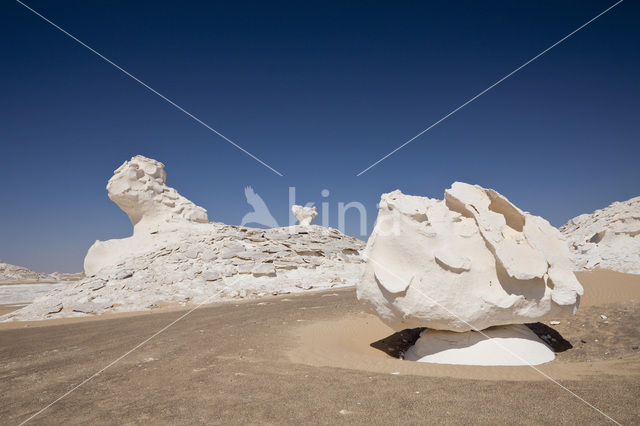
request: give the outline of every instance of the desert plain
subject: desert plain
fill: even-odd
[[[5,424],[20,424],[53,402],[50,407],[30,420],[31,424],[179,424],[190,423],[225,424],[287,423],[414,424],[436,423],[515,424],[610,424],[612,419],[626,425],[640,422],[640,381],[639,276],[603,270],[576,273],[586,291],[576,315],[557,319],[560,324],[530,324],[531,328],[555,349],[556,360],[536,367],[488,367],[416,363],[396,358],[419,337],[416,329],[397,333],[359,305],[352,287],[201,306],[190,313],[182,307],[164,306],[150,311],[31,322],[0,323],[0,372],[1,416]],[[176,323],[146,342],[139,344],[179,318]]]

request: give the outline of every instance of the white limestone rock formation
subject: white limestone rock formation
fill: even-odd
[[[299,222],[299,225],[304,226],[311,225],[312,221],[316,218],[318,214],[315,206],[311,207],[302,206],[298,205],[292,205],[292,211],[294,215]]]
[[[572,219],[559,229],[567,240],[575,265],[579,270],[605,269],[634,274],[640,274],[640,197],[635,197],[626,201],[613,203],[607,207],[596,211],[591,214],[583,214]]]
[[[397,330],[419,327],[460,332],[485,329],[492,326],[533,322],[575,311],[584,290],[574,275],[568,248],[559,231],[542,218],[523,212],[494,190],[457,182],[445,192],[445,200],[405,195],[397,191],[382,195],[378,219],[363,255],[366,262],[365,272],[357,288],[358,299],[371,308],[388,324]]]
[[[127,214],[134,227],[133,237],[106,241],[96,241],[89,250],[85,258],[84,265],[85,273],[89,276],[95,274],[105,266],[115,263],[131,254],[146,250],[154,250],[153,234],[158,232],[161,227],[166,227],[172,224],[201,223],[208,223],[208,216],[205,209],[196,205],[181,195],[173,188],[166,186],[166,174],[163,163],[138,155],[123,163],[114,173],[113,177],[108,181],[107,190],[109,198]]]
[[[181,195],[173,188],[166,186],[166,174],[163,163],[138,155],[125,162],[116,170],[107,185],[108,196],[115,203],[128,215],[135,229],[144,228],[152,228],[162,222],[169,222],[174,220],[204,223],[209,222],[206,210],[196,205]]]
[[[338,286],[354,285],[362,273],[363,265],[359,252],[364,246],[364,242],[344,235],[337,230],[313,225],[260,229],[206,222],[206,211],[182,197],[175,190],[165,186],[165,173],[161,163],[137,155],[117,170],[108,185],[109,196],[129,215],[134,226],[132,237],[95,243],[89,250],[85,260],[86,278],[72,285],[55,290],[22,309],[0,317],[0,321],[15,320],[33,320],[90,315],[108,312],[137,311],[169,305],[185,306],[190,304],[209,303]]]
[[[42,282],[50,281],[49,275],[47,274],[35,272],[25,267],[13,265],[0,261],[0,283],[25,282],[33,282],[44,281]]]
[[[63,273],[55,272],[50,274],[35,272],[25,267],[8,264],[0,261],[0,283],[8,284],[17,283],[51,283],[67,281],[75,281],[84,278],[84,273]]]

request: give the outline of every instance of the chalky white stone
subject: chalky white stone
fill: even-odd
[[[344,235],[337,230],[309,224],[282,228],[261,229],[207,222],[207,212],[165,185],[166,176],[163,163],[137,155],[116,170],[107,187],[109,196],[129,217],[134,227],[133,235],[128,238],[96,242],[89,250],[85,259],[86,279],[56,290],[35,300],[31,305],[1,317],[0,321],[15,320],[36,320],[120,311],[138,311],[168,304],[199,304],[241,298],[253,298],[268,294],[282,294],[314,288],[354,285],[362,273],[363,265],[359,252],[364,246],[364,242]],[[63,306],[56,313],[52,307]]]
[[[105,266],[116,263],[119,259],[144,250],[153,249],[153,234],[158,232],[161,227],[165,227],[170,223],[187,225],[191,223],[208,223],[208,216],[205,209],[196,205],[181,195],[173,188],[166,186],[166,175],[164,164],[137,154],[114,171],[113,177],[108,181],[107,190],[109,198],[127,214],[134,227],[134,235],[129,238],[105,241],[96,241],[89,250],[85,258],[84,267],[86,275],[93,275]]]
[[[50,277],[46,274],[36,272],[24,267],[10,264],[0,261],[0,282],[27,282],[48,281]]]
[[[427,362],[462,363],[484,365],[493,349],[498,360],[505,350],[477,341],[478,345],[464,346],[466,342],[483,335],[473,333],[494,326],[504,326],[540,321],[545,318],[575,312],[584,290],[574,275],[568,248],[559,231],[542,218],[523,212],[494,190],[457,182],[445,192],[445,200],[405,195],[398,191],[382,195],[377,221],[363,254],[366,263],[364,275],[357,285],[357,298],[395,330],[420,327],[428,327],[410,352],[410,358]],[[536,363],[554,358],[544,344],[533,334],[518,328],[508,327],[499,330],[508,331],[504,336],[509,348],[517,353],[532,352]],[[512,356],[511,361],[500,359],[504,365],[517,365]],[[444,330],[438,334],[433,330]]]
[[[299,225],[306,226],[310,225],[317,216],[318,215],[317,210],[315,206],[311,207],[302,206],[298,205],[292,205],[292,212],[299,222]]]
[[[378,220],[365,249],[366,269],[357,289],[358,300],[369,306],[388,324],[396,329],[423,327],[460,332],[500,325],[540,321],[549,316],[574,312],[584,291],[574,275],[568,248],[559,231],[542,218],[523,212],[494,190],[457,182],[445,192],[445,200],[405,195],[398,191],[382,195]]]
[[[526,326],[519,324],[493,327],[480,332],[472,331],[462,333],[440,330],[425,330],[415,344],[405,353],[404,360],[444,364],[496,366],[537,365],[552,361],[555,357],[553,350]]]
[[[574,262],[579,270],[607,269],[625,273],[640,274],[640,197],[635,197],[626,201],[613,203],[607,207],[596,211],[591,214],[583,214],[572,219],[560,228],[569,245]]]
[[[62,273],[58,272],[48,273],[41,273],[33,271],[25,267],[10,264],[0,261],[0,283],[22,283],[43,282],[50,283],[68,281],[76,281],[85,277],[83,273]]]

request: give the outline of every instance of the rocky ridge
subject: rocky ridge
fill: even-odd
[[[280,228],[260,229],[209,222],[206,210],[183,197],[175,189],[167,187],[163,163],[137,155],[117,169],[107,185],[108,195],[129,217],[134,227],[133,235],[129,238],[95,242],[85,257],[85,271],[88,277],[72,285],[56,289],[20,310],[4,315],[0,320],[38,320],[110,312],[139,311],[166,305],[193,305],[345,285],[354,285],[362,273],[363,264],[359,253],[365,242],[344,235],[337,230],[313,225],[300,225]]]
[[[172,304],[187,305],[258,297],[270,294],[283,294],[313,289],[355,284],[362,271],[362,261],[358,253],[365,245],[362,241],[345,236],[338,231],[317,226],[280,228],[266,230],[211,223],[187,231],[183,229],[174,231],[182,242],[170,238],[162,239],[152,250],[129,257],[123,262],[105,267],[93,276],[47,294],[20,310],[7,315],[1,319],[28,320],[80,316],[93,313],[139,311]]]
[[[81,279],[84,277],[84,273],[62,273],[56,272],[49,274],[36,272],[24,267],[10,264],[0,261],[0,283],[6,284],[11,283],[36,283],[40,282],[44,283],[48,283],[64,281],[73,281]]]
[[[640,197],[635,197],[626,201],[616,202],[602,209],[597,210],[591,214],[583,214],[572,219],[560,228],[570,248],[573,260],[578,270],[607,269],[625,273],[640,274]]]

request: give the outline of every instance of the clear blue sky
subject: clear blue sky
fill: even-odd
[[[615,2],[611,1],[407,2],[363,3],[327,2],[183,2],[57,1],[29,0],[25,2],[286,175],[277,176],[12,0],[0,4],[0,144],[0,259],[42,271],[80,271],[85,253],[94,240],[124,237],[132,233],[128,218],[106,196],[105,185],[115,168],[137,153],[165,162],[169,185],[208,210],[211,219],[237,225],[249,210],[242,189],[249,184],[262,196],[281,225],[288,222],[288,186],[296,186],[298,202],[330,202],[332,226],[337,226],[337,202],[359,201],[367,205],[370,232],[380,194],[396,189],[411,194],[442,198],[444,189],[457,180],[495,188],[523,209],[542,216],[558,227],[572,217],[640,194],[640,82],[640,5],[628,0],[359,178],[355,174]],[[349,217],[347,233],[358,234],[355,210]],[[324,200],[319,193],[325,187],[332,194]]]

